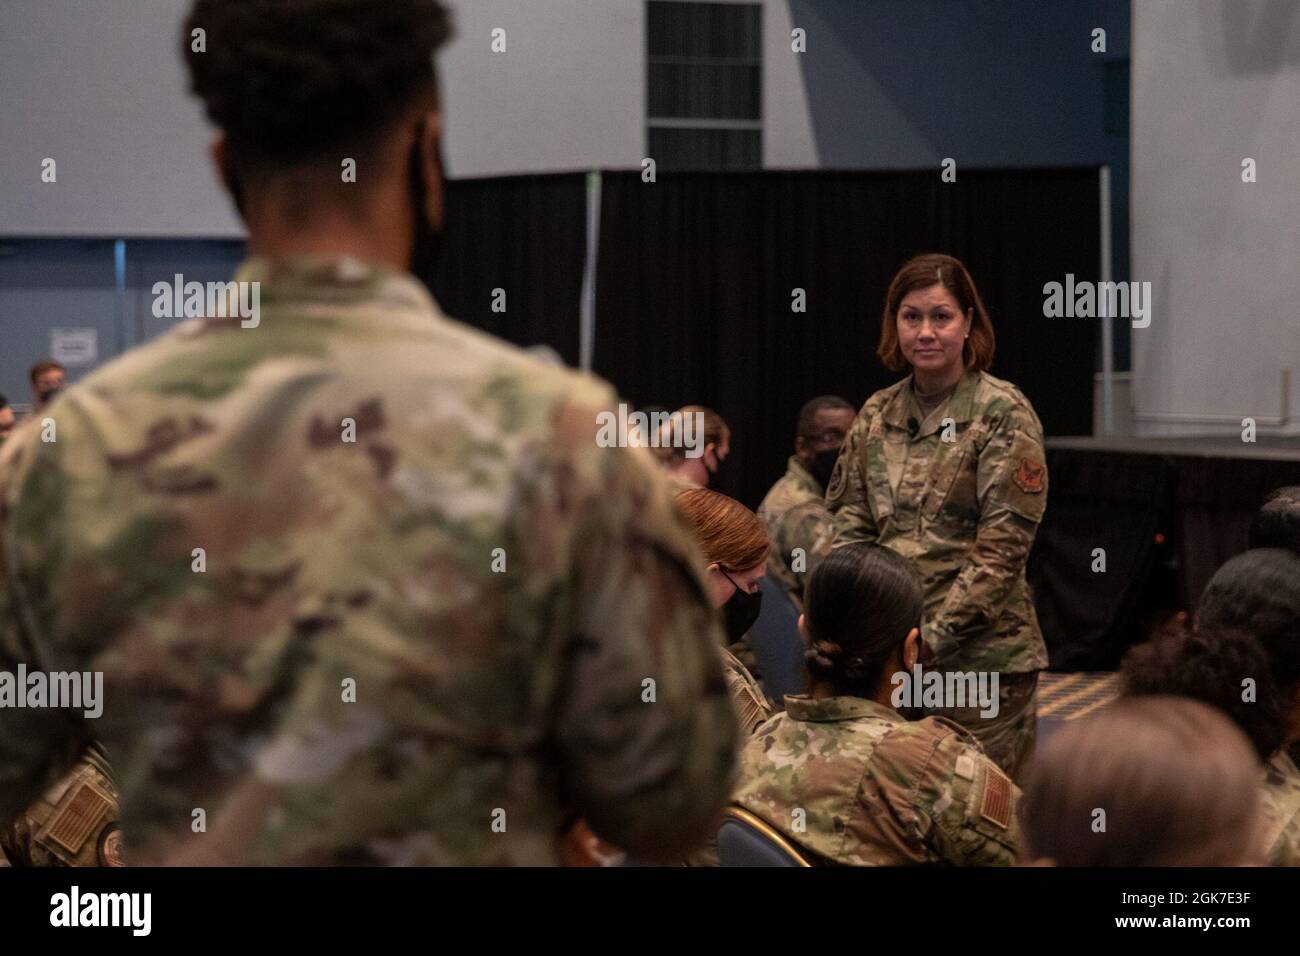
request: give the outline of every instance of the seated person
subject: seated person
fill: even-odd
[[[1265,852],[1273,865],[1300,865],[1300,770],[1286,749],[1300,739],[1300,556],[1281,549],[1258,549],[1233,557],[1218,570],[1204,592],[1195,619],[1196,630],[1164,635],[1128,651],[1121,668],[1127,694],[1173,694],[1194,698],[1219,709],[1245,733],[1265,767],[1262,773]]]
[[[662,425],[657,443],[652,445],[651,450],[674,484],[682,488],[706,488],[730,453],[730,430],[723,418],[716,412],[704,406],[688,405],[673,412],[668,421]]]
[[[848,865],[936,864],[1007,865],[1014,861],[1019,839],[1014,808],[1019,795],[1012,781],[984,755],[973,735],[942,716],[910,721],[892,705],[893,674],[916,665],[923,605],[921,587],[911,566],[892,550],[857,542],[832,552],[810,577],[800,629],[806,639],[812,693],[785,697],[786,712],[769,719],[742,748],[739,783],[732,801],[762,818],[802,849],[812,862]]]
[[[1244,735],[1219,711],[1187,697],[1126,697],[1087,717],[1070,721],[1048,737],[1030,764],[1020,805],[1023,862],[1039,865],[1086,866],[1188,866],[1247,865],[1261,861],[1258,845],[1258,764]]]
[[[848,430],[856,416],[854,408],[839,396],[820,396],[805,403],[799,414],[793,455],[788,459],[786,472],[770,489],[757,510],[773,542],[768,564],[768,576],[781,585],[801,612],[803,587],[807,577],[830,549],[834,526],[824,504],[825,492]],[[802,556],[795,555],[795,548],[802,549]]]
[[[686,489],[678,493],[675,501],[700,545],[706,563],[705,574],[713,607],[723,609],[728,640],[735,641],[744,634],[757,616],[761,602],[758,585],[765,572],[765,561],[769,546],[768,538],[755,514],[735,499],[706,489]],[[724,666],[724,673],[744,734],[750,735],[776,711],[742,662],[725,647],[718,647]]]

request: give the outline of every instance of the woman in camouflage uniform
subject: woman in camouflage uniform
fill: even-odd
[[[1045,647],[1023,572],[1044,507],[1048,488],[1042,427],[1030,403],[1014,385],[987,374],[994,351],[994,330],[973,282],[960,260],[930,253],[910,260],[893,279],[886,298],[879,355],[891,370],[912,370],[903,380],[870,396],[851,428],[828,487],[827,503],[835,522],[835,543],[876,542],[911,560],[921,576],[925,603],[922,666],[940,670],[995,674],[999,677],[996,713],[985,716],[967,701],[948,700],[929,712],[948,716],[975,734],[989,755],[1013,778],[1031,754],[1036,728],[1037,673],[1048,664]]]
[[[1010,865],[1019,844],[1014,809],[1019,792],[962,727],[941,716],[909,721],[892,705],[899,671],[910,671],[916,661],[923,601],[914,570],[895,552],[870,544],[855,544],[833,551],[811,575],[806,591],[806,610],[798,624],[809,646],[807,657],[812,694],[785,697],[786,711],[766,721],[742,749],[740,784],[732,800],[776,827],[814,862],[850,865],[952,864],[961,865]]]

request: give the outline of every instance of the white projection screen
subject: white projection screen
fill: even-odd
[[[1240,433],[1243,417],[1256,419],[1259,435],[1299,435],[1300,349],[1300,106],[1300,3],[1295,0],[1134,0],[1132,42],[1132,279],[1150,282],[1155,302],[1150,328],[1133,329],[1134,402],[1138,435],[1167,436]],[[1243,182],[1243,162],[1254,160],[1256,182]]]

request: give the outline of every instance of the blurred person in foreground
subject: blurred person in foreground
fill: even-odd
[[[100,369],[56,401],[57,442],[14,435],[0,454],[0,664],[102,672],[107,703],[98,721],[67,709],[0,709],[0,814],[9,819],[66,767],[91,733],[102,740],[121,787],[123,856],[135,864],[553,864],[565,826],[580,815],[625,848],[647,857],[673,858],[705,836],[726,796],[738,733],[715,648],[720,640],[693,540],[674,509],[669,487],[643,450],[597,446],[597,415],[616,401],[603,382],[556,368],[444,316],[409,270],[435,247],[443,210],[442,124],[433,57],[451,29],[436,0],[197,0],[181,34],[193,87],[218,130],[211,154],[248,227],[248,260],[237,273],[238,293],[259,289],[260,314],[199,317]],[[339,176],[344,160],[356,159],[356,182]],[[190,43],[195,29],[206,31],[205,51]]]
[[[1180,697],[1125,697],[1088,716],[1069,721],[1051,735],[1030,764],[1020,808],[1023,835],[1022,862],[1037,865],[1134,867],[1139,866],[1240,866],[1264,862],[1259,847],[1259,812],[1258,765],[1246,736],[1220,712],[1199,701]]]
[[[1178,694],[1212,705],[1229,717],[1250,741],[1263,766],[1260,776],[1263,826],[1262,845],[1268,861],[1275,865],[1300,866],[1300,770],[1289,750],[1300,738],[1300,556],[1283,549],[1256,549],[1231,558],[1212,577],[1197,608],[1194,631],[1185,628],[1161,635],[1128,651],[1120,668],[1126,694]]]

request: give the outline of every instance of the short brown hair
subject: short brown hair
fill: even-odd
[[[29,378],[30,382],[33,387],[37,385],[39,377],[46,372],[53,370],[66,371],[63,365],[51,359],[47,359],[39,362],[32,366],[29,372]]]
[[[892,371],[901,371],[909,366],[898,344],[897,317],[902,300],[913,291],[940,284],[956,299],[964,316],[969,313],[971,317],[971,329],[962,349],[965,368],[983,371],[991,367],[995,348],[995,338],[992,324],[976,287],[964,264],[954,257],[936,253],[917,255],[903,265],[891,281],[883,310],[881,339],[877,353],[886,367]]]
[[[1069,722],[1049,737],[1030,766],[1019,808],[1024,834],[1021,858],[1026,862],[1046,858],[1061,866],[1215,866],[1264,863],[1259,831],[1259,764],[1245,735],[1217,710],[1199,701],[1173,696],[1125,697],[1095,714]],[[1098,809],[1104,811],[1104,829],[1096,829]]]
[[[677,494],[677,504],[703,551],[706,562],[716,563],[723,569],[737,572],[746,571],[765,562],[769,548],[769,538],[761,522],[755,514],[738,501],[723,494],[705,489],[684,489]]]

